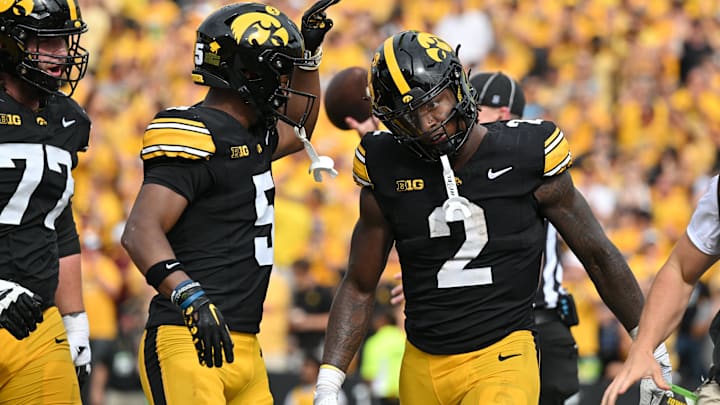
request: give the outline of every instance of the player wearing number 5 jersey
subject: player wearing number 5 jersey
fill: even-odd
[[[545,241],[544,217],[549,218],[603,287],[603,291],[628,329],[637,325],[642,299],[641,291],[618,250],[608,241],[567,171],[572,159],[569,146],[561,130],[553,122],[513,120],[479,125],[476,95],[455,53],[447,43],[432,34],[408,30],[387,39],[377,50],[371,66],[369,87],[374,113],[391,131],[364,135],[355,153],[354,178],[361,185],[359,217],[352,238],[348,271],[336,295],[329,319],[322,366],[316,387],[315,404],[334,404],[349,363],[362,342],[372,311],[376,286],[393,242],[399,255],[404,286],[407,340],[400,378],[400,403],[421,404],[478,404],[501,403],[537,405],[539,397],[539,367],[533,335],[533,305]]]
[[[299,135],[305,126],[311,135],[320,105],[314,102],[319,90],[318,66],[321,54],[320,43],[332,24],[323,11],[339,0],[321,0],[308,10],[301,29],[275,7],[257,3],[236,3],[216,10],[198,27],[193,81],[211,87],[203,100],[194,106],[168,109],[157,114],[145,131],[141,156],[144,163],[145,180],[128,220],[121,242],[149,283],[160,292],[152,300],[145,334],[141,344],[139,363],[143,389],[151,404],[272,404],[267,375],[257,338],[273,260],[274,204],[275,189],[271,169],[272,161],[304,148]]]

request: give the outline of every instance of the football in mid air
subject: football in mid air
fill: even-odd
[[[371,115],[371,105],[370,100],[367,94],[367,69],[359,67],[351,67],[342,70],[335,74],[330,81],[324,91],[324,107],[327,115],[332,124],[338,128],[343,130],[347,130],[351,128],[345,123],[345,117],[351,117],[360,122],[367,120]]]

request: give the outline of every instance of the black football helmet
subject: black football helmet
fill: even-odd
[[[73,93],[78,83],[86,73],[89,53],[79,44],[80,35],[87,31],[87,25],[82,19],[80,10],[77,0],[0,0],[0,69],[15,75],[46,92],[68,96]],[[64,38],[68,48],[68,55],[61,58],[48,54],[41,54],[38,45],[45,38],[60,37]],[[46,65],[57,65],[62,73],[59,78],[48,73],[39,67],[39,60]],[[69,93],[64,93],[57,90],[66,83],[69,87]]]
[[[368,87],[371,97],[373,114],[383,122],[391,131],[397,141],[407,146],[425,160],[437,161],[442,154],[454,155],[466,140],[477,119],[476,91],[471,87],[456,53],[445,41],[432,34],[416,31],[404,31],[388,38],[376,50],[369,73]],[[423,130],[419,123],[419,110],[446,89],[450,89],[456,98],[457,103],[447,118],[429,130]],[[447,133],[446,124],[453,120],[457,121],[456,132]],[[437,139],[439,133],[445,135],[444,141],[433,143],[433,138]]]
[[[274,122],[278,118],[294,126],[303,126],[315,99],[315,95],[296,91],[289,89],[289,81],[295,65],[308,64],[303,58],[304,44],[303,38],[296,24],[275,7],[257,3],[238,3],[223,7],[208,16],[198,29],[195,50],[195,66],[192,77],[195,83],[212,87],[225,88],[237,91],[244,100],[255,107],[266,121]],[[286,104],[290,93],[301,95],[307,97],[307,103],[304,115],[299,122],[295,122],[281,111]],[[286,76],[289,80],[284,84],[280,76]]]

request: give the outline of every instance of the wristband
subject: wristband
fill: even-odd
[[[198,282],[189,279],[181,282],[175,287],[171,294],[170,300],[177,306],[184,310],[197,298],[205,294]]]
[[[163,280],[175,271],[184,270],[183,264],[176,259],[170,259],[168,260],[161,261],[151,266],[145,274],[146,282],[157,290],[159,290],[159,287]]]
[[[328,364],[321,364],[316,384],[316,393],[323,393],[321,392],[337,394],[340,390],[345,378],[345,373],[335,366]]]
[[[318,69],[320,65],[322,58],[323,53],[320,45],[313,54],[310,50],[306,50],[304,55],[304,59],[306,63],[298,65],[298,68],[308,71],[314,71]]]
[[[77,334],[86,338],[89,336],[89,323],[86,311],[77,313],[69,314],[62,316],[62,320],[68,336]]]

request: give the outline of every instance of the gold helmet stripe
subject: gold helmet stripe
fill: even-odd
[[[78,19],[77,10],[76,3],[75,5],[75,0],[67,0],[67,3],[69,8],[70,16],[70,20],[73,21]]]
[[[402,73],[395,55],[393,43],[396,37],[393,36],[385,40],[383,47],[387,66],[392,78],[401,95],[407,94],[410,90],[410,87]]]

